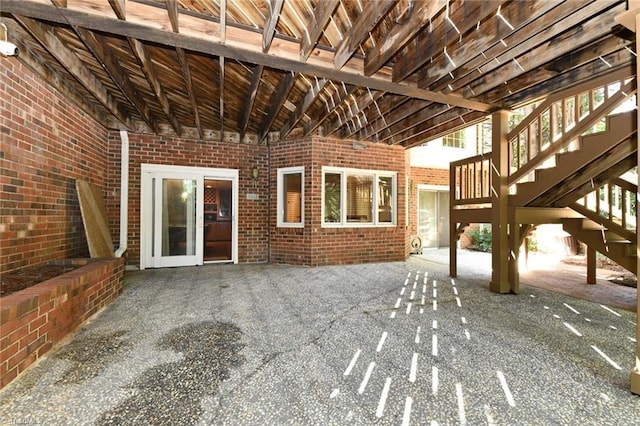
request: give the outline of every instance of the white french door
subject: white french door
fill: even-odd
[[[418,234],[422,240],[422,244],[423,248],[428,248],[449,247],[449,237],[448,233],[449,225],[449,195],[448,188],[442,189],[436,186],[426,185],[419,185],[418,190]]]
[[[143,164],[141,186],[141,250],[140,265],[141,269],[154,268],[203,265],[204,247],[204,176],[222,176],[230,181],[234,197],[232,206],[236,206],[237,188],[237,171],[224,169],[207,169],[188,167],[166,166]],[[231,261],[235,261],[236,245],[232,244]],[[233,242],[237,232],[234,219],[231,224],[233,229]],[[235,218],[235,210],[229,213]]]

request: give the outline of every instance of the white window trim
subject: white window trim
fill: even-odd
[[[305,201],[305,179],[304,166],[298,166],[294,167],[277,168],[277,227],[288,228],[304,228],[305,218],[304,219]],[[282,194],[284,182],[284,175],[289,174],[301,174],[301,222],[284,222],[284,200]]]
[[[321,219],[323,228],[362,228],[397,227],[398,211],[398,173],[394,171],[365,169],[347,168],[323,166],[321,170],[322,176]],[[369,175],[373,177],[373,181],[376,189],[373,192],[373,209],[372,213],[373,221],[365,223],[359,222],[348,222],[346,205],[347,201],[347,175]],[[340,222],[325,222],[325,175],[329,173],[341,174],[340,206],[341,205]],[[378,203],[378,194],[377,187],[379,177],[392,177],[392,218],[391,222],[378,222],[378,213],[376,207]]]

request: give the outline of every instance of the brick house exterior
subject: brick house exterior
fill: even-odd
[[[314,266],[320,265],[403,260],[408,254],[410,229],[407,225],[405,207],[408,195],[410,208],[415,208],[415,198],[407,189],[407,184],[445,178],[436,173],[409,167],[406,152],[402,147],[360,142],[355,148],[350,141],[314,136],[302,140],[271,143],[270,146],[164,137],[129,132],[129,210],[127,265],[138,266],[140,259],[140,216],[141,164],[146,163],[215,168],[230,168],[239,170],[238,225],[238,262],[271,262]],[[76,179],[82,179],[103,187],[112,238],[116,246],[119,233],[120,193],[120,133],[106,129],[50,87],[16,59],[0,59],[0,75],[2,156],[0,228],[0,272],[4,273],[58,259],[89,257],[75,186]],[[391,171],[397,174],[397,226],[328,228],[322,226],[321,210],[322,166]],[[280,228],[276,226],[276,188],[277,168],[293,166],[305,166],[305,228]],[[254,182],[250,170],[258,168],[258,179]],[[248,199],[248,193],[257,194],[257,199]]]

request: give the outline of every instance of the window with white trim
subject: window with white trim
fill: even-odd
[[[277,227],[304,227],[304,167],[299,167],[279,168],[277,172]]]
[[[389,226],[396,225],[397,173],[393,172],[323,167],[322,172],[323,183],[322,200],[322,210],[323,225],[328,227]]]

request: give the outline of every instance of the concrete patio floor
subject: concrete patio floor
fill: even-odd
[[[586,300],[532,286],[537,280],[561,288],[580,281],[578,273],[541,271],[523,276],[520,295],[498,295],[488,291],[488,266],[481,255],[460,256],[458,278],[448,278],[448,259],[439,250],[404,262],[312,268],[271,265],[223,265],[128,272],[122,296],[0,393],[0,424],[78,425],[82,424],[235,425],[505,424],[516,425],[637,425],[640,421],[640,397],[629,393],[629,374],[635,355],[636,313],[606,302]]]

